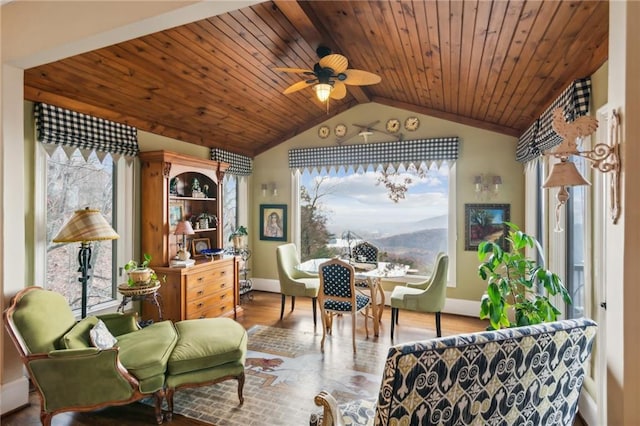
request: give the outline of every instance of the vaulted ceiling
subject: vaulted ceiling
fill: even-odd
[[[374,102],[518,137],[572,80],[590,75],[606,61],[608,53],[608,1],[524,1],[520,0],[312,1],[275,0],[238,10],[29,69],[25,73],[25,98],[45,102],[138,127],[146,131],[205,146],[220,147],[252,157],[358,104]],[[350,68],[365,70],[380,75],[381,83],[365,86],[347,85],[347,95],[341,100],[330,100],[329,109],[315,99],[311,86],[287,95],[281,93],[289,86],[309,77],[273,70],[278,67],[311,69],[319,59],[315,49],[322,45],[348,58]]]

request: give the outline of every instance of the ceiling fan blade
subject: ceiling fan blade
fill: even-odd
[[[273,68],[274,71],[284,72],[302,74],[313,75],[314,73],[312,70],[299,68]]]
[[[341,73],[346,71],[348,66],[348,61],[346,57],[342,55],[338,54],[332,54],[325,56],[319,60],[319,63],[322,68],[331,68],[335,74]]]
[[[283,91],[283,94],[289,94],[303,89],[315,83],[315,81],[310,81],[312,82],[306,81],[302,81],[295,83],[287,88]]]
[[[347,90],[346,92],[346,87],[344,83],[337,81],[336,81],[330,94],[330,98],[338,100],[338,99],[342,99],[346,96]]]
[[[381,79],[379,75],[366,71],[354,69],[349,69],[343,72],[347,76],[343,83],[351,85],[368,85],[380,83]]]

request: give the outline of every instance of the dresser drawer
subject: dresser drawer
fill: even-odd
[[[222,302],[214,296],[206,299],[201,302],[192,304],[188,304],[186,311],[186,319],[212,318],[221,316],[226,313],[233,312],[234,303],[232,295],[226,297]]]

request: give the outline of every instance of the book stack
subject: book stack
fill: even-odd
[[[195,260],[193,259],[182,260],[176,259],[172,259],[170,262],[170,267],[179,268],[186,268],[195,265]]]

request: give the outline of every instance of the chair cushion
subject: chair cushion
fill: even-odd
[[[210,318],[206,319],[185,320],[177,322],[175,326],[179,336],[178,341],[169,360],[168,367],[169,374],[174,375],[215,367],[231,362],[237,361],[245,356],[247,342],[245,329],[237,322],[229,318]]]
[[[351,310],[351,303],[346,301],[338,301],[329,299],[324,301],[324,308],[327,310],[337,311],[350,312]],[[358,311],[366,307],[366,305],[370,302],[370,298],[364,295],[356,294],[356,306]]]
[[[94,316],[89,316],[79,321],[66,333],[62,336],[60,344],[62,349],[79,349],[88,348],[94,346],[90,339],[90,330],[98,323],[99,319]]]
[[[390,298],[390,306],[394,308],[399,308],[409,310],[418,310],[418,299],[412,298],[406,299],[405,296],[410,295],[419,295],[425,292],[423,290],[400,286],[396,286],[393,291]]]
[[[11,319],[26,345],[29,353],[47,353],[56,349],[60,349],[61,337],[73,327],[76,322],[74,315],[66,300],[61,294],[33,286],[29,291],[25,292],[17,303]]]
[[[165,373],[168,360],[175,345],[177,340],[177,334],[172,321],[163,321],[155,323],[140,330],[118,336],[118,346],[120,349],[120,360],[124,367],[137,378],[141,380]]]
[[[92,345],[100,349],[109,349],[114,347],[117,342],[116,338],[109,331],[103,321],[98,320],[97,324],[90,330],[89,334]]]

